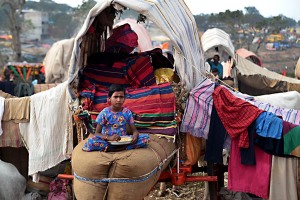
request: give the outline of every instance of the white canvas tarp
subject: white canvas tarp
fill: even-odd
[[[218,47],[218,52],[219,52],[221,57],[225,57],[224,56],[223,54],[227,54],[233,58],[235,57],[235,50],[230,38],[229,34],[222,30],[217,28],[213,28],[206,31],[205,31],[201,38],[202,47],[204,52],[208,52],[207,51],[216,47]]]

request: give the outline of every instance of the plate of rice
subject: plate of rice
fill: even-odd
[[[123,145],[130,144],[132,140],[132,137],[128,136],[121,136],[121,140],[117,141],[107,141],[112,145]]]

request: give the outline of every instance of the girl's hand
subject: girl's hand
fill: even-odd
[[[115,134],[111,136],[108,136],[107,140],[110,141],[117,141],[121,140],[121,137],[119,135]]]
[[[132,138],[131,144],[136,143],[138,139],[139,133],[137,132],[136,131],[133,135],[133,140]]]

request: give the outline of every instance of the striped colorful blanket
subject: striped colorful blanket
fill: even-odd
[[[93,84],[98,84],[96,85],[107,87],[113,84],[121,84],[127,87],[132,87],[137,88],[139,87],[155,85],[156,83],[152,64],[151,63],[150,56],[144,56],[138,55],[140,56],[131,56],[126,58],[121,61],[116,61],[112,66],[108,66],[104,64],[91,64],[84,68],[83,75],[83,80],[86,81],[86,80]]]
[[[140,132],[152,133],[156,133],[170,135],[174,135],[176,130],[175,111],[176,110],[175,103],[175,98],[172,87],[168,82],[163,84],[146,87],[138,88],[126,88],[126,100],[124,106],[128,108],[132,111],[135,120],[135,124],[137,128]],[[80,92],[80,95],[86,99],[82,105],[84,110],[99,112],[104,108],[108,106],[107,100],[107,96],[108,92],[106,88],[99,86],[94,85],[90,85],[90,87],[85,89]],[[91,117],[93,123],[97,115],[98,114],[92,114]],[[92,124],[95,126],[97,124]]]

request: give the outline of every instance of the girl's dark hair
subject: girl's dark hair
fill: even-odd
[[[113,94],[115,92],[120,92],[120,91],[124,92],[124,96],[125,94],[125,88],[121,85],[116,84],[112,84],[109,88],[108,97],[110,98]]]

